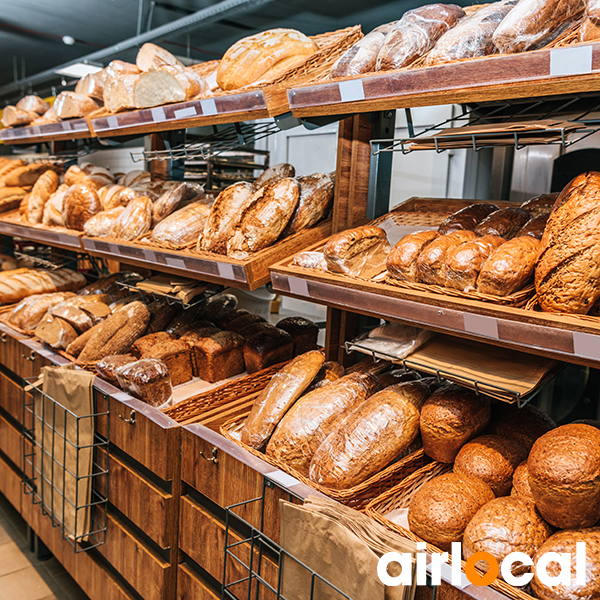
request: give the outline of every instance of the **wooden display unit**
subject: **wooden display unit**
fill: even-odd
[[[62,121],[61,122],[35,126],[29,126],[10,128],[0,130],[0,140],[5,144],[28,144],[52,141],[58,141],[91,138],[92,134],[85,118]]]

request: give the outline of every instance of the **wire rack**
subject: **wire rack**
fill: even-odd
[[[539,139],[533,140],[527,137],[543,131],[499,131],[495,136],[491,133],[467,133],[457,141],[456,130],[450,135],[443,135],[442,131],[449,128],[460,131],[460,127],[487,124],[502,124],[511,125],[535,117],[536,120],[550,119],[568,113],[572,116],[568,121],[580,127],[573,133],[569,127],[544,128],[543,133],[554,134],[552,141],[544,142],[548,145],[559,145],[565,148],[582,141],[600,130],[600,119],[590,117],[600,110],[600,103],[591,105],[588,98],[578,97],[557,101],[540,100],[526,102],[525,106],[508,103],[486,108],[462,105],[460,114],[452,116],[432,126],[425,127],[416,132],[411,108],[404,109],[409,137],[401,138],[371,140],[371,153],[375,155],[385,152],[400,152],[405,155],[415,151],[433,149],[438,153],[461,148],[472,149],[476,151],[503,146],[512,146],[518,150],[530,145],[540,145]],[[433,147],[415,147],[416,143],[431,135]],[[452,148],[442,147],[444,143],[455,142]],[[586,108],[581,108],[582,103]]]
[[[25,425],[23,443],[24,493],[30,495],[33,503],[40,505],[43,515],[50,518],[53,526],[59,528],[64,539],[70,543],[76,553],[87,551],[105,543],[107,526],[107,506],[109,441],[98,435],[95,430],[96,418],[106,418],[107,438],[109,429],[109,396],[95,393],[93,414],[80,415],[74,413],[43,392],[35,380],[25,380],[23,408]],[[99,464],[99,451],[105,452],[104,467]]]
[[[149,301],[158,301],[165,300],[170,305],[179,305],[185,310],[198,306],[204,303],[211,297],[223,291],[224,286],[217,285],[205,291],[201,294],[191,303],[187,303],[177,296],[170,294],[163,294],[142,289],[133,284],[117,281],[117,287],[127,290],[133,293],[139,293],[144,300]]]
[[[203,137],[193,142],[179,145],[163,150],[152,150],[140,152],[131,152],[133,162],[149,161],[182,160],[191,160],[199,157],[205,159],[230,151],[241,150],[258,141],[266,138],[280,131],[279,127],[275,121],[267,122],[236,123],[225,126],[213,126],[213,133]]]
[[[17,244],[13,252],[15,257],[21,260],[31,262],[34,266],[50,270],[55,270],[63,268],[69,268],[84,272],[88,276],[95,278],[108,275],[108,267],[103,259],[83,253],[73,252],[65,250],[61,250],[47,246],[31,246],[31,242]]]

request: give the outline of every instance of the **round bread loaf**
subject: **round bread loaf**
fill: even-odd
[[[492,419],[490,423],[490,433],[496,434],[517,439],[526,446],[527,450],[530,450],[536,440],[547,432],[556,427],[556,423],[544,412],[538,408],[529,404],[521,408],[514,404],[500,403],[494,407]]]
[[[593,526],[600,519],[600,430],[586,424],[569,424],[557,428],[545,434],[535,442],[529,456],[527,465],[531,490],[536,505],[544,519],[552,525],[564,529],[569,529]]]
[[[413,496],[410,502],[408,512],[408,519],[410,531],[430,543],[444,550],[449,550],[452,542],[461,542],[466,526],[481,507],[494,499],[494,495],[488,485],[479,479],[472,476],[460,473],[449,473],[440,476],[424,484]]]
[[[465,529],[463,540],[463,555],[465,560],[477,552],[487,552],[497,559],[499,564],[509,554],[513,552],[522,552],[533,558],[537,550],[551,534],[551,529],[540,516],[534,506],[514,497],[502,497],[493,500],[482,507],[475,515]],[[515,577],[530,571],[530,567],[522,563],[513,563],[511,571]],[[478,561],[475,566],[485,572],[489,569],[486,561]]]
[[[519,464],[527,458],[528,451],[523,444],[517,440],[503,436],[490,434],[475,438],[463,446],[456,457],[454,467],[454,472],[469,474],[479,478],[488,484],[496,496],[507,496],[510,492],[514,471]]]
[[[596,599],[600,597],[600,527],[586,529],[563,531],[554,534],[545,541],[538,550],[535,556],[533,569],[534,575],[531,584],[535,596],[541,600],[573,600]],[[571,553],[571,572],[569,576],[570,584],[560,584],[548,586],[541,582],[537,575],[537,565],[542,556],[548,552]],[[584,584],[577,583],[575,554],[577,542],[584,542],[586,546],[586,575]],[[555,562],[551,562],[545,571],[551,576],[557,576],[560,572],[560,566]]]
[[[535,504],[535,502],[529,484],[529,475],[527,467],[527,460],[518,465],[513,475],[513,486],[511,492],[511,496],[516,497],[528,503]]]
[[[455,384],[445,384],[435,391],[425,403],[421,412],[420,426],[424,450],[426,454],[435,460],[446,463],[453,462],[460,448],[468,441],[484,431],[490,420],[491,414],[490,402],[487,397],[479,396],[473,392]]]

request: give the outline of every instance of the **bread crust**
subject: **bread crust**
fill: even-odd
[[[434,240],[439,237],[439,232],[432,230],[420,231],[409,234],[400,240],[391,250],[386,261],[386,267],[389,275],[393,278],[402,281],[409,281],[416,282],[418,279],[417,264],[417,260],[421,252]]]

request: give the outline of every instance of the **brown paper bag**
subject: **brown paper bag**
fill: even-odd
[[[93,456],[94,428],[94,417],[80,418],[93,414],[93,374],[76,368],[74,364],[62,367],[43,367],[41,377],[43,394],[35,394],[36,432],[36,468],[39,474],[38,490],[43,506],[64,529],[64,534],[72,540],[85,541],[90,530],[91,518],[89,505],[91,497],[91,480]]]

